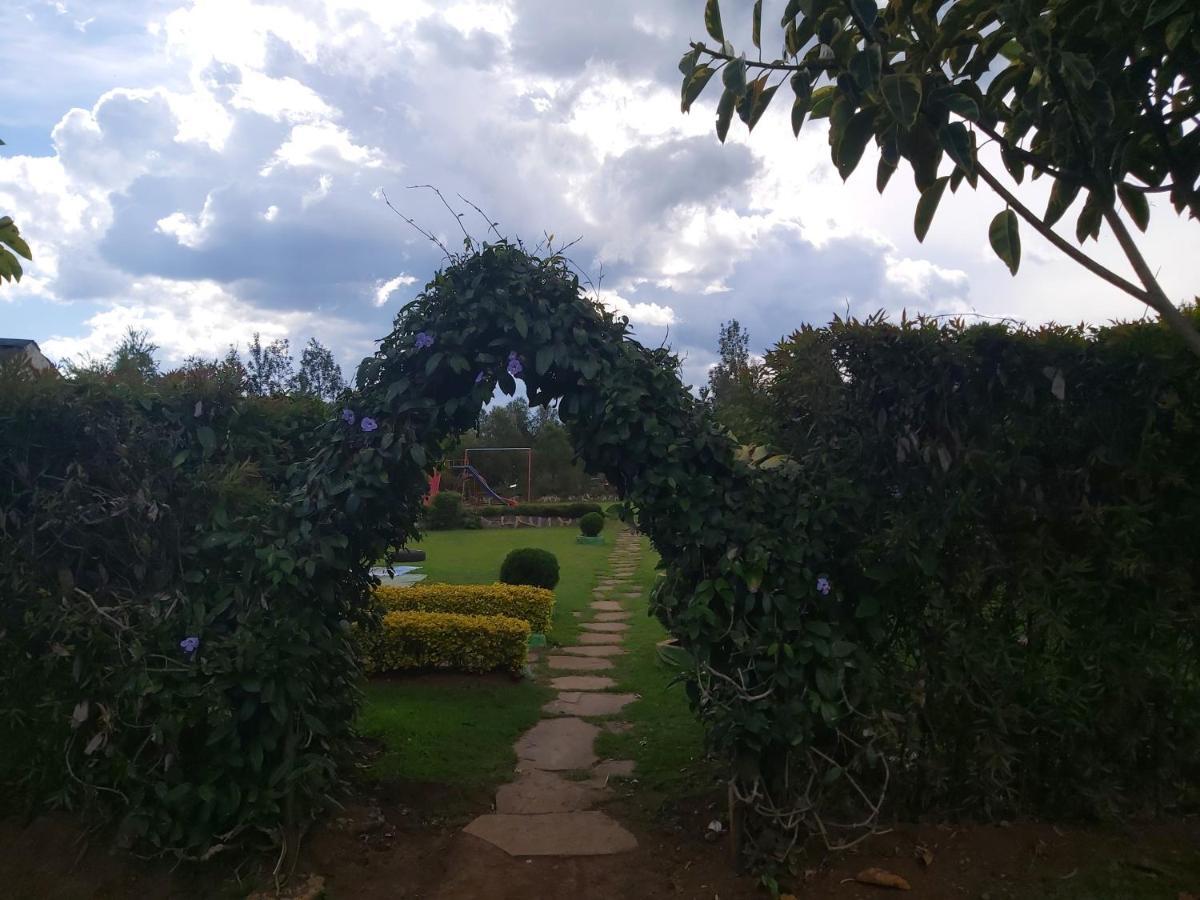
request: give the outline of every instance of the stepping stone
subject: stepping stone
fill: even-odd
[[[598,811],[583,811],[527,815],[492,814],[479,817],[464,828],[465,832],[493,844],[514,857],[551,856],[584,856],[607,855],[631,851],[637,848],[637,839],[605,813]]]
[[[631,619],[633,615],[631,612],[619,611],[606,611],[604,612],[598,612],[594,617],[595,621],[600,622],[612,622],[627,621]]]
[[[497,791],[495,806],[497,813],[525,815],[581,811],[591,808],[599,798],[599,791],[586,783],[569,780],[553,772],[531,769],[520,774],[516,781],[501,786]]]
[[[595,610],[607,612],[617,612],[622,611],[623,607],[619,602],[610,600],[599,600],[591,603],[590,607]]]
[[[565,771],[591,767],[597,760],[592,746],[601,729],[578,718],[548,718],[540,721],[518,739],[514,747],[520,763],[525,767],[550,771]]]
[[[586,631],[597,632],[621,633],[629,630],[630,626],[626,623],[610,622],[589,622],[584,624],[580,627]]]
[[[609,778],[632,778],[635,770],[635,762],[631,760],[604,760],[592,768],[593,782]]]
[[[580,633],[577,637],[579,644],[596,646],[599,645],[619,645],[622,637],[618,634],[608,633],[594,633],[585,631]]]
[[[614,715],[639,697],[635,694],[584,692],[561,692],[557,698],[542,707],[542,712],[553,715],[572,715],[585,717]]]
[[[593,645],[564,647],[556,648],[562,653],[575,656],[603,658],[624,655],[627,651],[618,645],[610,644],[606,645]]]
[[[572,676],[562,676],[551,679],[550,683],[553,688],[560,691],[602,691],[616,687],[616,683],[612,678],[604,676],[570,675]]]
[[[576,671],[589,671],[608,670],[613,667],[612,662],[607,659],[578,656],[558,655],[553,655],[548,658],[550,668],[555,670]]]

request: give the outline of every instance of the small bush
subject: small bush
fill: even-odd
[[[592,537],[598,536],[604,527],[604,518],[602,514],[598,512],[590,512],[582,517],[579,521],[579,526],[583,536]]]
[[[376,589],[375,596],[380,605],[388,611],[408,611],[445,612],[470,615],[501,615],[526,621],[534,633],[549,633],[555,600],[553,592],[543,588],[522,584],[437,584],[417,584],[405,587],[384,586]]]
[[[548,551],[537,548],[520,548],[510,552],[503,561],[499,576],[501,582],[511,585],[530,585],[549,589],[553,589],[559,581],[559,565],[556,557]]]
[[[359,643],[366,671],[372,673],[439,667],[448,667],[468,672],[479,673],[502,669],[518,675],[527,663],[527,649],[530,627],[526,621],[505,616],[484,616],[437,612],[396,611],[385,614],[378,628],[364,629],[359,632]]]
[[[484,506],[477,511],[484,518],[497,518],[505,516],[531,516],[556,517],[577,519],[591,512],[601,512],[601,506],[597,503],[585,501],[576,501],[572,502],[519,503],[514,506],[502,505]]]
[[[432,530],[447,530],[463,527],[464,520],[462,495],[452,491],[440,491],[431,501],[428,507],[426,515],[428,528]]]

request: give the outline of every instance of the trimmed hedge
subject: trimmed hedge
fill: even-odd
[[[582,517],[579,522],[580,529],[583,535],[589,537],[595,537],[599,535],[604,527],[604,517],[601,513],[595,512],[591,512]]]
[[[519,548],[513,550],[505,557],[500,569],[499,578],[501,582],[511,585],[529,585],[553,590],[560,578],[558,560],[551,552],[538,548]]]
[[[481,616],[500,615],[525,620],[533,633],[547,634],[550,630],[555,598],[552,591],[534,586],[497,583],[491,584],[435,584],[415,584],[407,587],[383,586],[376,589],[375,595],[381,606],[390,611],[409,611],[442,612]]]
[[[497,518],[508,516],[556,517],[577,519],[591,512],[603,512],[600,503],[577,501],[572,502],[538,503],[519,503],[514,506],[501,505],[485,506],[475,510],[483,518]]]
[[[503,669],[518,675],[526,664],[530,625],[523,620],[505,616],[466,615],[446,612],[395,611],[385,614],[378,628],[360,631],[359,640],[366,672],[373,673],[444,667],[477,673]]]

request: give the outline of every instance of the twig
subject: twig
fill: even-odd
[[[410,190],[419,189],[428,189],[434,192],[442,203],[454,218],[464,236],[466,243],[467,249],[473,249],[475,243],[474,239],[465,228],[461,221],[464,214],[455,211],[448,203],[442,194],[439,189],[430,184],[424,184],[422,185],[410,185],[406,188]]]
[[[413,219],[403,214],[393,205],[382,188],[379,192],[383,198],[386,205],[398,216],[406,222],[423,236],[440,248],[447,259],[453,259],[453,255],[439,239],[419,226]]]

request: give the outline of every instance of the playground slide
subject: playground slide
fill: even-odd
[[[453,468],[460,468],[465,470],[482,488],[486,493],[497,500],[511,506],[517,505],[517,501],[502,496],[492,489],[488,483],[475,467],[470,465],[456,466]]]

